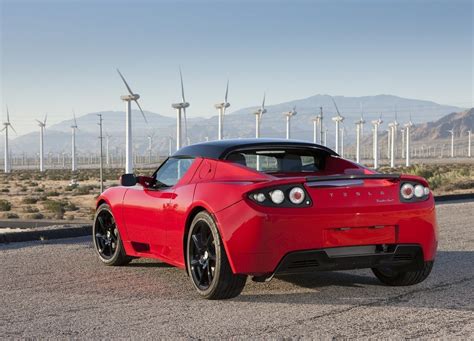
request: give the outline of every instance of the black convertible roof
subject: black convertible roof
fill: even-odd
[[[251,149],[255,147],[262,148],[304,148],[321,150],[326,152],[331,155],[337,155],[334,151],[324,146],[304,141],[280,139],[255,139],[237,139],[219,140],[200,143],[184,147],[177,151],[173,156],[184,156],[203,157],[217,159],[224,159],[227,155],[236,150],[245,149]]]

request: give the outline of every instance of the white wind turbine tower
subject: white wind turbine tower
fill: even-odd
[[[263,98],[263,99],[261,107],[257,109],[254,113],[256,116],[256,138],[260,138],[260,127],[262,116],[262,115],[266,113],[267,111],[265,108],[265,92]]]
[[[361,118],[355,123],[356,127],[356,162],[359,163],[360,163],[361,158],[360,155],[362,132],[363,126],[365,123],[365,119],[364,121],[363,116],[361,116]]]
[[[10,173],[11,171],[10,157],[9,150],[9,139],[8,135],[9,127],[16,133],[15,129],[14,128],[10,122],[9,112],[8,105],[6,108],[6,112],[7,120],[3,123],[4,127],[1,131],[5,131],[5,141],[4,145],[5,151],[4,149],[5,154],[4,159],[4,172],[6,173]]]
[[[323,109],[324,108],[320,107],[320,113],[312,120],[313,122],[313,143],[317,144],[318,140],[318,134],[319,136],[319,143],[322,144],[323,140]]]
[[[411,115],[409,121],[406,125],[405,123],[406,133],[405,131],[406,149],[405,154],[406,160],[406,164],[405,162],[406,167],[409,167],[410,165],[410,130],[413,125],[411,118]]]
[[[223,138],[223,122],[226,109],[226,108],[230,107],[230,103],[228,101],[228,97],[229,81],[227,80],[226,90],[224,100],[224,102],[216,104],[215,103],[215,107],[218,111],[218,140],[222,140]]]
[[[155,133],[152,133],[147,135],[148,143],[149,160],[150,165],[151,164],[152,156],[153,137],[155,136]]]
[[[381,118],[380,116],[380,118],[371,122],[373,126],[373,153],[374,165],[374,169],[378,169],[378,159],[379,155],[378,146],[378,131],[379,127],[383,122]]]
[[[40,172],[43,172],[44,170],[44,130],[46,126],[47,116],[47,114],[46,114],[43,122],[40,121],[36,119],[40,128],[40,151],[39,155],[40,161]]]
[[[125,79],[118,69],[117,70],[118,74],[124,83],[129,93],[128,95],[122,95],[121,98],[126,104],[126,118],[125,122],[126,126],[126,133],[125,162],[125,174],[133,173],[134,166],[133,164],[132,141],[132,131],[131,108],[131,101],[134,101],[137,105],[146,123],[147,121],[146,117],[138,101],[140,96],[132,91]]]
[[[390,155],[390,167],[393,168],[395,167],[396,149],[396,137],[398,132],[398,128],[399,124],[397,120],[397,112],[395,112],[395,117],[394,121],[389,124],[389,129],[391,130]]]
[[[73,111],[73,124],[71,125],[72,139],[71,161],[72,167],[72,172],[76,171],[77,170],[76,157],[76,131],[78,128],[78,127],[74,110]]]
[[[286,119],[286,139],[290,139],[291,137],[291,118],[297,114],[295,105],[292,110],[289,111],[284,113],[284,115]]]
[[[342,125],[340,133],[341,137],[341,146],[340,144],[341,157],[344,157],[344,136],[346,131],[344,125]]]
[[[455,157],[454,156],[454,129],[452,129],[450,130],[447,131],[451,134],[451,158]]]
[[[176,145],[176,150],[179,150],[182,146],[183,137],[182,134],[182,125],[181,121],[183,115],[184,121],[184,141],[188,142],[187,141],[187,125],[186,108],[191,105],[185,100],[184,87],[182,73],[181,68],[179,69],[181,86],[181,91],[182,103],[176,103],[172,104],[172,108],[176,109],[177,117],[177,122]]]
[[[341,116],[336,103],[333,97],[331,97],[332,100],[335,106],[337,112],[337,116],[336,116],[331,119],[335,122],[336,126],[335,148],[335,152],[337,153],[341,152],[340,151],[339,145],[340,141],[339,135],[340,131],[340,123],[344,121],[344,117],[342,116]]]

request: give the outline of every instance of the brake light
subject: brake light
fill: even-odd
[[[425,200],[428,198],[430,192],[429,188],[417,183],[403,183],[401,186],[400,190],[400,194],[403,202],[413,202]]]
[[[311,200],[309,196],[301,185],[283,185],[278,187],[262,189],[251,193],[248,196],[251,200],[257,203],[265,206],[282,207],[306,207],[312,204]]]
[[[294,204],[300,204],[304,201],[305,197],[305,193],[303,189],[299,187],[295,187],[291,189],[289,193],[289,200]]]

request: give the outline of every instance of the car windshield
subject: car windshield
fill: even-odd
[[[253,150],[237,151],[232,153],[227,156],[226,160],[243,165],[247,167],[267,173],[291,173],[312,172],[316,172],[323,169],[326,152],[317,150],[299,149],[287,149],[283,150]]]

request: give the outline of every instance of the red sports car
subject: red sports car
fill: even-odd
[[[432,269],[437,247],[437,232],[434,200],[426,180],[420,177],[407,175],[381,174],[338,156],[335,152],[323,146],[300,141],[265,139],[241,139],[207,142],[184,147],[171,156],[149,177],[126,174],[121,177],[121,186],[108,189],[98,199],[93,231],[95,249],[101,261],[108,265],[123,265],[138,257],[155,258],[186,270],[199,294],[208,299],[224,299],[240,295],[249,275],[256,281],[267,281],[277,274],[296,274],[325,270],[342,270],[362,268],[371,268],[376,277],[385,284],[398,286],[416,284],[426,279]]]

